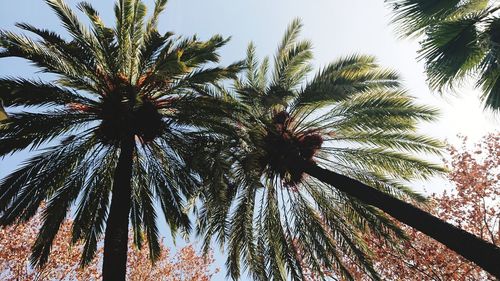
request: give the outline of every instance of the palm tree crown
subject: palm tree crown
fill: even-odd
[[[500,109],[500,6],[498,1],[480,0],[440,0],[436,1],[416,0],[386,0],[391,6],[395,13],[394,21],[398,27],[398,31],[403,37],[422,36],[420,56],[425,62],[428,82],[432,88],[440,91],[459,85],[467,78],[475,79],[476,86],[482,90],[482,100],[486,106],[496,110]]]
[[[306,79],[311,70],[311,42],[297,40],[302,25],[297,19],[289,26],[274,58],[274,68],[270,70],[268,58],[258,64],[253,44],[248,49],[245,75],[235,82],[235,98],[248,113],[241,118],[239,134],[232,139],[237,148],[227,155],[234,161],[232,168],[233,183],[221,201],[211,199],[201,213],[201,227],[209,241],[214,237],[223,245],[227,240],[229,276],[239,279],[242,262],[256,280],[303,280],[307,273],[305,267],[323,278],[332,269],[343,277],[352,279],[351,270],[362,270],[372,277],[378,278],[370,263],[370,253],[361,237],[361,232],[370,231],[391,241],[404,236],[383,213],[305,174],[302,165],[306,163],[314,163],[361,181],[400,198],[421,201],[421,197],[403,184],[407,180],[426,177],[443,171],[441,167],[411,156],[411,152],[439,153],[441,144],[437,141],[415,133],[417,122],[433,120],[437,114],[434,110],[414,104],[412,99],[401,89],[397,74],[376,64],[372,56],[354,55],[337,59],[311,78]]]
[[[9,114],[9,118],[1,122],[0,157],[28,148],[33,149],[49,145],[0,182],[0,225],[6,225],[27,220],[33,216],[42,202],[46,202],[43,212],[43,224],[33,249],[32,263],[42,265],[47,261],[52,241],[71,206],[76,203],[72,241],[85,240],[82,264],[88,263],[94,256],[97,242],[102,235],[107,220],[106,239],[113,240],[116,235],[107,231],[121,231],[121,240],[128,230],[129,213],[137,246],[142,244],[144,231],[153,261],[159,253],[156,205],[160,206],[171,229],[189,231],[190,225],[184,210],[184,202],[200,184],[199,176],[189,163],[194,156],[191,146],[208,143],[215,137],[215,133],[229,130],[224,121],[230,115],[223,101],[213,94],[218,82],[226,78],[232,78],[241,67],[239,63],[224,67],[203,67],[208,63],[216,63],[220,59],[217,50],[228,41],[220,36],[215,36],[206,41],[175,36],[171,33],[159,34],[157,27],[158,16],[166,6],[166,0],[156,1],[152,17],[145,21],[146,7],[141,0],[122,0],[115,3],[116,24],[114,28],[106,27],[95,10],[86,2],[78,3],[78,8],[89,17],[91,29],[81,24],[72,10],[61,0],[46,0],[47,4],[53,9],[71,36],[69,42],[53,32],[22,23],[17,26],[38,36],[40,40],[6,31],[0,33],[0,57],[19,57],[29,60],[44,72],[55,74],[56,80],[49,83],[21,78],[0,78],[0,97],[7,106],[35,107],[34,111]],[[115,217],[120,217],[120,227],[116,222]]]

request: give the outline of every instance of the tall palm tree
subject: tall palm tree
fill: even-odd
[[[235,108],[213,94],[218,82],[226,78],[233,78],[242,66],[238,63],[225,67],[203,67],[208,63],[217,63],[219,59],[217,51],[228,40],[216,35],[207,41],[200,41],[195,37],[183,39],[170,33],[160,34],[157,29],[158,17],[165,7],[167,0],[156,0],[152,17],[145,21],[146,7],[141,0],[120,0],[115,4],[116,24],[114,28],[105,27],[96,10],[87,2],[78,3],[78,8],[89,17],[91,25],[90,30],[83,25],[72,10],[61,0],[46,0],[47,4],[53,9],[71,36],[69,41],[50,31],[22,23],[17,26],[38,36],[38,40],[6,31],[0,32],[0,57],[19,57],[29,60],[43,72],[54,74],[56,78],[50,82],[20,78],[0,78],[0,97],[7,106],[19,106],[36,110],[10,114],[9,119],[1,121],[0,144],[0,157],[25,149],[43,149],[0,182],[0,225],[8,225],[30,219],[43,203],[43,225],[33,246],[32,263],[41,266],[47,261],[52,243],[64,218],[70,210],[74,210],[73,242],[83,240],[85,244],[81,262],[84,266],[94,257],[97,242],[104,233],[103,280],[125,280],[127,247],[129,219],[134,233],[134,241],[140,248],[145,236],[153,262],[158,257],[159,249],[156,206],[160,207],[171,230],[190,231],[190,222],[184,210],[185,201],[200,186],[200,177],[190,165],[191,158],[196,157],[191,147],[209,144],[217,138],[216,133],[229,130],[224,123],[229,115],[228,109]]]
[[[324,276],[332,269],[348,279],[352,279],[351,270],[362,270],[374,279],[378,277],[370,262],[370,250],[366,249],[359,233],[370,231],[385,238],[390,242],[402,236],[383,212],[433,237],[498,276],[499,272],[495,265],[500,255],[499,249],[403,201],[408,200],[416,204],[424,199],[405,185],[409,181],[425,178],[443,172],[443,168],[411,155],[418,153],[439,154],[441,145],[438,141],[418,134],[416,128],[419,121],[431,121],[437,116],[434,110],[416,104],[401,87],[396,73],[378,66],[372,57],[356,55],[341,58],[331,63],[312,77],[306,79],[311,69],[311,43],[297,40],[301,25],[295,20],[289,27],[274,57],[274,68],[270,74],[269,60],[257,63],[254,46],[250,45],[246,62],[246,75],[235,82],[236,99],[249,113],[241,118],[239,134],[231,139],[236,147],[225,156],[233,160],[232,175],[234,181],[220,199],[207,196],[204,209],[200,210],[200,229],[206,236],[207,242],[214,239],[227,246],[229,274],[234,280],[240,277],[241,261],[256,280],[288,280],[287,273],[294,280],[304,280],[304,265],[320,276]]]
[[[495,0],[439,0],[435,1],[419,0],[386,0],[391,6],[395,14],[393,21],[399,26],[398,31],[402,37],[423,37],[419,53],[420,59],[424,59],[427,75],[427,79],[431,87],[440,91],[459,85],[467,78],[473,78],[476,82],[476,86],[482,90],[482,99],[485,106],[496,110],[500,110],[500,3]]]

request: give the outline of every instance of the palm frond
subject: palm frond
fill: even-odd
[[[3,100],[0,97],[0,130],[1,130],[3,126],[2,124],[6,122],[4,121],[8,119],[8,116],[4,108]]]
[[[143,229],[138,224],[143,226],[147,239],[149,252],[149,256],[152,262],[156,261],[161,253],[159,241],[159,235],[157,225],[157,218],[154,199],[155,194],[152,192],[155,190],[150,188],[152,182],[149,179],[145,165],[145,159],[141,155],[137,155],[134,165],[134,174],[132,202],[137,206],[135,209],[139,218],[136,222],[132,221],[134,228]],[[134,236],[136,241],[140,241],[137,236],[141,237],[143,232],[134,230]],[[142,246],[138,243],[139,248]]]
[[[66,217],[70,207],[77,198],[80,192],[80,187],[83,186],[88,170],[93,165],[86,159],[88,161],[82,161],[78,166],[65,181],[63,185],[57,190],[51,198],[47,200],[46,206],[42,212],[42,216],[43,224],[35,242],[32,248],[31,265],[42,266],[48,261],[52,243],[56,236],[61,225]]]
[[[498,76],[498,35],[498,11],[500,7],[495,1],[484,0],[448,1],[402,0],[388,0],[395,13],[393,21],[398,27],[398,31],[403,37],[423,35],[419,52],[419,58],[425,61],[427,80],[432,89],[442,92],[449,89],[453,90],[463,82],[472,79],[476,81],[476,86],[482,90],[482,98],[485,108],[497,109],[499,96],[496,84]]]
[[[167,4],[168,0],[156,0],[155,2],[155,6],[153,12],[153,13],[146,26],[146,30],[147,32],[145,37],[148,38],[147,34],[153,30],[157,29],[158,20],[159,16],[165,8],[166,4]]]
[[[0,156],[19,151],[28,147],[33,149],[37,148],[42,144],[46,143],[65,133],[74,132],[87,125],[87,123],[95,120],[94,116],[90,114],[77,113],[64,111],[56,111],[44,114],[38,113],[28,113],[28,112],[12,114],[7,120],[2,121],[2,126],[1,130],[2,134],[0,137]]]
[[[146,8],[145,4],[141,1],[136,0],[133,6],[133,15],[129,30],[129,34],[131,43],[131,47],[128,51],[130,52],[129,71],[129,76],[131,80],[138,79],[140,73],[138,73],[136,67],[138,66],[140,57],[140,49],[142,41],[144,38],[144,19],[146,15]]]
[[[67,105],[73,103],[78,103],[90,106],[96,102],[81,95],[74,91],[69,90],[65,88],[59,87],[51,83],[45,83],[41,81],[22,79],[24,78],[4,78],[0,80],[0,97],[4,102],[4,106],[26,106],[59,105]]]
[[[88,50],[92,53],[95,59],[100,62],[101,65],[105,65],[105,58],[102,50],[99,46],[96,39],[79,20],[75,13],[61,0],[46,0],[46,2],[52,9],[60,19],[62,24],[69,33],[78,44]]]
[[[80,2],[77,7],[86,14],[90,21],[92,25],[92,31],[95,37],[100,49],[102,52],[103,60],[102,71],[107,71],[107,75],[111,76],[117,71],[116,64],[113,57],[116,52],[117,45],[114,41],[114,34],[113,29],[106,27],[103,21],[100,17],[98,12],[92,7],[90,3],[84,2]]]
[[[326,67],[318,72],[315,76],[300,92],[295,102],[296,106],[308,105],[318,103],[327,105],[340,100],[365,91],[379,87],[382,88],[390,88],[394,89],[400,86],[399,75],[393,70],[383,68],[376,64],[375,60],[372,56],[356,55],[342,57],[331,63]]]
[[[76,205],[75,217],[72,227],[72,242],[75,243],[82,240],[84,241],[83,251],[80,263],[82,267],[90,263],[94,258],[97,248],[97,244],[104,232],[104,227],[108,212],[109,203],[113,171],[116,166],[117,156],[115,148],[104,152],[100,159],[94,162],[94,167],[89,174],[81,188],[80,198]]]
[[[431,176],[438,175],[446,171],[441,165],[433,164],[432,162],[423,160],[406,154],[379,148],[349,148],[333,147],[329,148],[325,147],[321,149],[335,155],[335,161],[353,166],[354,167],[360,167],[361,169],[389,175],[393,177],[406,180],[417,179],[426,179]]]
[[[485,105],[494,109],[500,109],[500,68],[497,66],[500,65],[500,39],[498,35],[500,32],[500,18],[496,17],[488,21],[488,26],[485,33],[488,37],[489,48],[483,60],[480,64],[480,68],[482,73],[477,83],[482,88],[483,92],[482,99]]]
[[[464,18],[447,21],[434,25],[433,29],[429,33],[427,39],[422,42],[422,48],[420,51],[420,57],[427,61],[426,66],[426,70],[428,74],[428,80],[431,87],[438,90],[457,84],[470,74],[476,70],[477,66],[484,54],[484,49],[476,43],[479,39],[479,34],[476,25],[482,17],[478,13]]]
[[[278,104],[286,105],[289,100],[296,96],[295,89],[311,70],[312,48],[312,44],[308,41],[302,41],[296,42],[297,38],[302,26],[298,18],[289,25],[276,54],[274,60],[274,70],[270,89],[264,97],[264,106],[272,106]]]
[[[398,26],[398,32],[403,36],[413,36],[421,34],[425,28],[429,25],[451,17],[455,17],[472,12],[477,12],[487,7],[489,0],[469,0],[465,1],[453,0],[425,1],[427,0],[386,0],[385,2],[391,6],[395,13],[393,20]]]
[[[26,161],[23,166],[6,177],[0,184],[0,223],[3,225],[8,225],[18,221],[26,221],[33,216],[42,202],[54,194],[65,182],[72,172],[83,160],[89,151],[96,143],[95,138],[90,137],[77,140],[74,139],[68,140],[63,144],[49,148],[44,152]]]
[[[121,1],[116,1],[114,8],[115,16],[116,20],[115,35],[118,44],[117,59],[120,67],[119,72],[129,74],[130,51],[131,45],[131,38],[129,37],[130,25],[133,15],[133,5],[136,0],[125,0]]]
[[[189,86],[198,85],[215,84],[221,80],[228,79],[235,79],[237,73],[243,69],[243,62],[236,62],[225,67],[216,67],[203,69],[199,69],[190,73],[179,82],[180,85],[184,85]]]
[[[17,57],[24,58],[31,61],[41,68],[48,72],[64,75],[71,77],[78,76],[79,72],[74,66],[74,65],[67,61],[64,57],[60,56],[52,50],[50,50],[41,44],[34,41],[28,37],[23,35],[18,35],[11,32],[1,31],[0,34],[0,44],[5,49],[0,52],[0,57]]]
[[[163,143],[166,145],[150,145],[151,153],[156,156],[148,161],[148,174],[157,176],[152,178],[152,182],[155,194],[157,194],[159,202],[167,223],[173,234],[180,228],[187,233],[191,230],[191,223],[184,209],[185,203],[183,196],[189,195],[192,190],[197,188],[199,184],[197,180],[179,163],[163,150],[171,150],[170,146],[177,147],[172,141]]]

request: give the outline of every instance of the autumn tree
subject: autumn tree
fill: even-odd
[[[487,135],[480,143],[468,148],[467,138],[462,138],[462,143],[460,147],[452,146],[448,148],[450,158],[447,163],[450,170],[449,179],[454,184],[454,190],[446,191],[439,195],[432,194],[429,211],[442,219],[447,221],[496,245],[500,245],[500,133]],[[375,253],[376,266],[384,278],[390,280],[496,280],[480,268],[434,240],[412,228],[401,225],[408,233],[410,240],[397,250],[377,239],[372,239],[370,245]]]
[[[50,256],[46,265],[37,271],[30,264],[31,247],[36,239],[37,232],[43,220],[39,214],[26,223],[0,228],[0,280],[10,281],[19,280],[29,281],[36,280],[100,280],[102,276],[100,265],[102,261],[103,243],[99,240],[97,254],[88,266],[82,269],[79,259],[84,249],[84,243],[71,244],[71,221],[67,220],[63,223],[52,247]],[[210,255],[206,257],[198,255],[193,246],[187,246],[179,250],[177,254],[172,254],[167,247],[161,246],[160,257],[153,266],[148,257],[148,248],[143,246],[141,250],[134,248],[128,251],[127,280],[135,281],[154,280],[177,281],[185,280],[196,281],[202,281],[209,280],[218,270],[213,271],[210,267],[214,258]]]

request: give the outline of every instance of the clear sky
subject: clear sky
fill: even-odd
[[[398,39],[389,24],[390,12],[381,0],[251,0],[170,0],[166,11],[160,19],[160,31],[173,31],[181,35],[189,35],[198,34],[201,39],[206,39],[216,33],[232,37],[231,41],[222,50],[222,63],[227,64],[244,58],[247,44],[252,41],[256,44],[259,57],[272,56],[288,24],[296,17],[301,18],[304,26],[302,38],[311,40],[314,46],[315,62],[317,68],[340,56],[356,53],[375,55],[383,66],[394,68],[402,75],[405,85],[413,96],[417,97],[419,103],[432,105],[441,109],[442,115],[440,121],[430,124],[422,124],[421,130],[427,134],[443,139],[453,140],[457,134],[463,134],[474,140],[489,131],[500,128],[500,118],[492,114],[484,113],[476,97],[477,93],[469,87],[465,87],[454,95],[443,98],[429,90],[425,82],[422,63],[416,62],[418,42]],[[14,30],[15,22],[27,22],[36,26],[53,30],[65,34],[57,18],[42,0],[3,0],[0,9],[0,29]],[[38,77],[34,69],[25,62],[17,59],[0,59],[0,77],[9,76]],[[109,26],[113,24],[113,0],[89,0],[99,12]],[[0,178],[13,169],[20,159],[26,158],[26,152],[0,159]],[[223,269],[223,257],[217,252],[217,264]],[[153,8],[153,0],[146,0],[147,6]],[[73,8],[78,1],[66,0]],[[433,187],[438,180],[425,185]],[[219,275],[217,279],[222,279],[224,275]],[[435,191],[439,189],[426,188]]]

